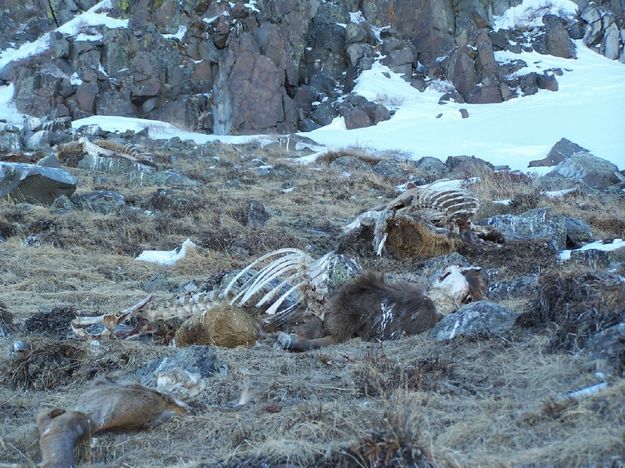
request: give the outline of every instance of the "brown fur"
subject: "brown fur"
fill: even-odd
[[[400,258],[413,257],[431,257],[443,255],[456,251],[462,243],[461,240],[452,238],[445,234],[440,234],[433,231],[427,224],[422,221],[402,216],[398,216],[389,221],[387,247],[392,252]]]
[[[79,402],[73,409],[89,415],[92,433],[108,430],[128,430],[139,429],[157,424],[176,415],[184,415],[189,413],[188,407],[184,404],[167,395],[138,384],[129,385],[108,385],[100,386],[82,395]]]
[[[254,346],[257,336],[257,329],[251,318],[240,308],[227,304],[221,304],[207,310],[200,315],[189,318],[177,331],[175,337],[175,344],[181,347],[196,344],[200,344],[232,348],[239,346]]]
[[[55,409],[40,413],[37,417],[37,425],[40,435],[40,445],[44,468],[63,468],[74,466],[73,452],[76,443],[98,432],[109,430],[133,430],[154,425],[175,415],[184,415],[190,413],[187,405],[157,391],[137,384],[127,385],[114,385],[101,385],[82,395],[73,410]]]
[[[86,414],[75,411],[67,411],[59,408],[48,411],[42,412],[37,415],[37,427],[40,434],[40,438],[39,443],[42,455],[42,468],[66,468],[74,465],[74,459],[73,454],[75,445],[82,440],[88,437],[90,433],[90,422],[89,418]]]
[[[463,271],[463,274],[469,285],[469,295],[462,301],[464,304],[485,299],[485,294],[488,288],[488,277],[486,273],[481,269],[471,269]]]
[[[294,335],[282,335],[279,341],[287,349],[294,351],[303,351],[334,343],[341,342],[356,337],[366,340],[381,340],[398,339],[404,336],[420,333],[434,326],[443,317],[436,310],[434,305],[420,287],[407,283],[387,284],[382,273],[366,272],[343,286],[332,300],[323,322],[324,337],[310,340]],[[308,330],[316,334],[314,325]]]

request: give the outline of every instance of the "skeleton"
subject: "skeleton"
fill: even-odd
[[[447,180],[443,179],[433,183],[409,189],[387,204],[362,213],[356,220],[343,229],[347,235],[367,227],[372,227],[374,232],[373,241],[373,248],[378,256],[382,254],[392,229],[400,221],[411,224],[417,229],[428,231],[433,238],[446,238],[452,236],[460,237],[468,232],[476,231],[478,237],[483,236],[488,236],[492,230],[473,225],[471,219],[477,212],[480,206],[478,198],[463,187],[464,180]],[[471,239],[471,235],[463,237]]]
[[[304,304],[308,314],[323,322],[329,309],[330,293],[339,285],[360,272],[360,267],[354,268],[357,264],[331,252],[316,260],[309,255],[296,249],[281,249],[265,255],[250,264],[231,280],[222,293],[222,297],[227,297],[231,293],[235,294],[230,300],[231,304],[244,305],[249,302],[255,303],[256,307],[268,307],[266,312],[270,317],[265,320],[265,325],[287,322],[297,306]],[[486,280],[480,268],[463,268],[453,265],[444,269],[441,275],[432,284],[423,297],[431,303],[441,317],[455,310],[463,304],[482,298]],[[392,307],[388,302],[384,307],[384,301],[388,299],[384,294],[385,289],[372,286],[380,300],[380,310],[388,312]],[[277,257],[252,275],[239,286],[238,281],[256,266],[273,257]],[[414,296],[407,299],[419,302],[418,294],[411,286],[406,285],[402,288]],[[337,265],[352,265],[352,268],[343,268],[351,274],[335,275]],[[282,309],[279,308],[290,295],[297,296],[290,305]],[[333,339],[324,339],[319,344],[329,344]],[[341,276],[341,282],[329,280]],[[403,297],[400,290],[397,297]],[[273,303],[271,301],[282,293]],[[290,340],[289,345],[281,344],[289,349]],[[259,294],[263,295],[258,299]]]

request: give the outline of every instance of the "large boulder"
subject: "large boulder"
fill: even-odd
[[[575,46],[571,39],[562,19],[556,15],[547,14],[542,19],[545,26],[545,32],[540,41],[534,42],[534,47],[538,52],[565,58],[576,58]]]
[[[500,336],[504,335],[512,329],[519,314],[505,307],[490,301],[479,301],[462,306],[457,312],[445,316],[432,330],[432,336],[438,341],[449,340],[459,336],[470,337],[481,337]]]
[[[582,183],[596,189],[605,189],[622,181],[622,177],[618,172],[617,166],[606,160],[595,156],[587,152],[581,152],[573,155],[560,163],[550,172],[544,177],[555,177],[567,179],[578,183]]]
[[[349,94],[338,106],[338,111],[340,115],[344,117],[346,128],[351,129],[366,127],[377,124],[378,122],[390,119],[391,116],[389,110],[383,105],[371,102],[362,96],[353,94]]]
[[[34,203],[50,204],[61,195],[69,196],[75,191],[77,184],[77,179],[65,170],[57,168],[44,167],[32,164],[0,162],[0,197],[8,196],[14,199]]]
[[[567,238],[567,232],[565,220],[562,216],[553,215],[548,208],[538,208],[519,215],[506,214],[492,217],[485,220],[482,223],[493,227],[502,233],[506,239],[514,240],[537,241],[542,241],[553,242],[558,249],[562,249],[566,246]]]
[[[213,108],[214,134],[242,134],[275,132],[286,133],[295,131],[297,127],[297,113],[294,101],[287,94],[284,84],[285,70],[278,67],[271,58],[261,54],[259,47],[252,34],[244,32],[231,44],[219,68],[219,74],[214,87],[214,104]]]
[[[554,166],[569,158],[574,154],[581,152],[588,152],[588,150],[565,138],[562,138],[552,147],[546,157],[541,160],[530,161],[529,167],[550,166]]]

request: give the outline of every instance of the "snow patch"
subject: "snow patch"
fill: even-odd
[[[343,118],[337,118],[330,125],[302,134],[331,149],[359,146],[381,151],[403,151],[415,159],[430,155],[443,160],[452,155],[474,155],[498,166],[508,166],[512,169],[543,175],[554,168],[527,168],[530,161],[544,158],[552,146],[563,137],[575,142],[599,157],[607,159],[621,168],[625,167],[625,133],[622,128],[622,110],[625,106],[625,66],[617,61],[612,61],[590,50],[580,41],[575,41],[578,59],[566,59],[529,52],[514,54],[509,52],[497,53],[497,58],[522,59],[529,65],[525,71],[561,68],[565,74],[558,76],[559,92],[540,90],[534,95],[521,97],[497,104],[461,104],[450,102],[443,106],[438,103],[443,91],[435,91],[435,87],[444,88],[445,83],[431,84],[423,93],[413,88],[399,76],[378,63],[361,74],[354,91],[370,100],[381,102],[385,99],[401,103],[391,119],[370,127],[345,131]],[[459,108],[467,108],[471,118],[462,119]]]
[[[85,12],[75,17],[71,20],[56,29],[56,31],[73,36],[78,36],[84,28],[96,26],[104,26],[110,29],[125,28],[128,26],[128,20],[111,18],[100,11],[112,8],[110,0],[104,0]],[[0,52],[0,71],[10,63],[43,53],[50,47],[49,32],[45,34],[33,42],[26,43],[16,49],[12,48],[4,50]],[[102,37],[98,34],[83,34],[79,40],[100,40]]]
[[[181,42],[187,30],[186,26],[182,25],[180,25],[177,32],[174,34],[163,34],[163,37],[169,39],[179,39]]]
[[[560,260],[565,261],[569,260],[571,257],[571,252],[576,251],[594,250],[607,251],[611,251],[616,250],[621,248],[625,248],[625,240],[621,239],[615,239],[611,242],[606,243],[603,241],[598,241],[587,244],[582,247],[578,249],[570,250],[564,250],[560,252],[559,256]]]
[[[351,23],[361,24],[362,23],[366,23],[366,20],[361,10],[356,12],[350,12],[349,14]]]
[[[135,260],[169,266],[173,265],[184,258],[185,258],[189,251],[198,248],[190,239],[186,239],[181,246],[171,251],[165,251],[147,250],[142,252]]]
[[[577,13],[578,7],[573,1],[567,0],[524,0],[521,4],[505,11],[503,15],[494,17],[494,28],[496,31],[500,29],[527,29],[544,25],[542,19],[545,14],[552,14],[567,19],[572,19]]]
[[[97,125],[104,131],[113,132],[123,132],[127,130],[139,132],[147,129],[149,137],[155,139],[169,139],[177,137],[183,140],[191,140],[199,144],[216,141],[220,141],[227,144],[243,144],[259,140],[261,141],[272,138],[267,136],[251,135],[241,136],[219,135],[211,135],[183,130],[165,122],[145,119],[127,117],[111,116],[93,116],[77,120],[72,122],[72,127],[78,129],[84,126]]]

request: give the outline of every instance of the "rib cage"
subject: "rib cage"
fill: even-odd
[[[479,200],[468,190],[461,188],[460,181],[441,180],[433,183],[408,190],[387,205],[386,209],[400,212],[404,214],[411,214],[416,215],[437,226],[443,226],[453,222],[468,221],[479,210]]]

